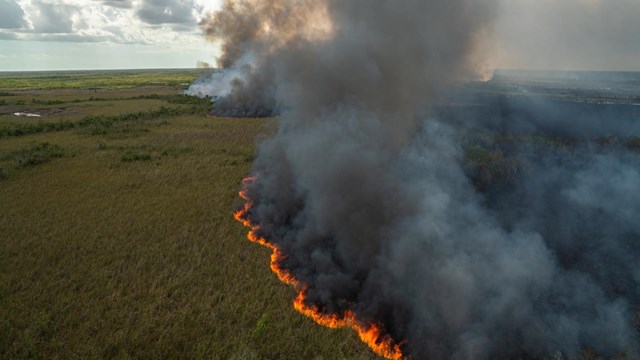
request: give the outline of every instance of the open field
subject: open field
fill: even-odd
[[[146,86],[159,86],[182,87],[188,86],[198,74],[198,70],[170,69],[166,70],[122,70],[100,71],[73,71],[51,72],[0,72],[1,84],[0,89],[23,89],[27,90],[40,89],[83,89],[87,90],[102,89],[128,89]]]
[[[49,359],[98,358],[313,359],[368,359],[374,356],[352,331],[324,329],[290,308],[294,291],[269,272],[269,251],[245,240],[246,230],[231,217],[241,180],[248,174],[254,155],[256,142],[274,130],[277,120],[215,118],[208,116],[209,102],[181,96],[180,91],[197,76],[197,72],[169,72],[26,74],[0,75],[0,359],[44,358]],[[38,113],[39,118],[15,117],[14,112]]]

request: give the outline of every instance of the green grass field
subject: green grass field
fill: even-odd
[[[5,89],[21,89],[25,90],[42,89],[82,89],[86,90],[103,89],[127,89],[152,86],[186,87],[197,77],[199,70],[167,69],[169,70],[127,70],[93,71],[27,72],[0,72],[0,92]]]
[[[124,73],[100,72],[0,74],[0,359],[173,358],[225,359],[366,359],[375,358],[353,331],[324,329],[291,308],[294,290],[281,283],[269,270],[269,250],[245,240],[246,230],[231,218],[240,184],[250,169],[257,142],[275,130],[277,120],[215,118],[207,115],[209,103],[179,95],[186,85],[197,77],[197,71],[129,71]],[[15,117],[14,112],[39,113],[39,118]]]

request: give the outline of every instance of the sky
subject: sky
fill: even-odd
[[[194,68],[199,61],[214,64],[218,49],[205,41],[198,24],[205,15],[219,7],[223,0],[0,0],[0,71],[149,68]],[[487,43],[488,68],[582,70],[617,70],[640,71],[640,0],[497,0],[499,4],[498,13]]]
[[[532,69],[640,71],[640,0],[498,0],[500,4],[493,42],[494,49],[490,52],[491,62],[501,68]]]
[[[221,0],[0,0],[0,71],[100,69],[163,68],[195,68],[198,61],[215,63],[216,48],[205,41],[198,24],[204,15],[220,6]]]

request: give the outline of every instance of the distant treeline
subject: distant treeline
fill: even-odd
[[[89,102],[121,101],[134,100],[163,100],[173,104],[196,105],[201,105],[206,103],[207,106],[211,104],[209,100],[186,95],[167,95],[151,94],[149,95],[143,95],[131,97],[113,97],[109,98],[92,96],[88,98],[84,99],[60,100],[43,100],[32,98],[31,102],[35,104],[44,105],[55,105],[76,103]]]

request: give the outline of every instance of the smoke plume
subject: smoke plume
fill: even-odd
[[[363,327],[373,323],[412,359],[540,358],[558,352],[572,357],[588,346],[601,354],[638,353],[638,335],[632,324],[639,298],[640,222],[640,158],[622,143],[602,148],[593,137],[640,134],[640,122],[625,118],[637,113],[595,112],[572,103],[493,98],[479,106],[434,107],[452,83],[469,75],[481,54],[478,45],[495,16],[496,6],[489,0],[339,0],[227,0],[222,8],[203,23],[210,39],[222,42],[221,77],[233,77],[214,106],[219,113],[250,115],[281,113],[278,134],[262,143],[244,195],[251,200],[244,215],[262,241],[275,249],[273,271],[285,273],[300,293],[304,308],[345,318],[354,314]],[[466,160],[474,149],[502,159],[505,171],[487,169]]]

